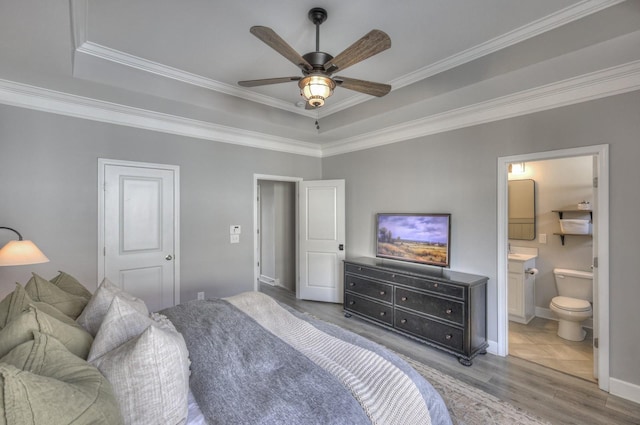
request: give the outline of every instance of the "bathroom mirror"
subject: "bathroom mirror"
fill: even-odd
[[[526,179],[522,180],[508,180],[508,238],[520,240],[534,240],[536,235],[535,188],[535,181],[531,179]]]

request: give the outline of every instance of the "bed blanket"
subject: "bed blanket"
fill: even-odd
[[[439,395],[417,372],[388,350],[354,334],[329,324],[316,320],[280,304],[262,293],[249,292],[231,298],[188,302],[162,311],[185,337],[192,364],[191,390],[209,424],[432,424],[451,424],[448,413]]]

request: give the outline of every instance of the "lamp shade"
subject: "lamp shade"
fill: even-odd
[[[11,240],[0,251],[0,266],[13,266],[35,264],[49,262],[49,260],[31,240]]]
[[[326,98],[331,96],[336,85],[332,79],[322,75],[310,75],[300,80],[298,84],[301,90],[301,94],[308,102],[312,107],[319,107],[323,105]]]

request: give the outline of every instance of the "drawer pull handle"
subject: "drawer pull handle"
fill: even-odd
[[[452,313],[452,309],[446,309],[446,314],[451,314]]]
[[[395,278],[396,276],[397,275],[393,274],[392,273],[391,278]]]
[[[449,340],[453,337],[452,336],[451,334],[447,334],[445,337],[446,340]]]
[[[400,319],[400,323],[404,324],[407,323],[407,319],[402,319],[401,321]]]
[[[386,293],[386,291],[380,291],[379,294],[381,295],[385,295]]]
[[[401,301],[407,301],[407,297],[401,297]]]
[[[380,312],[380,316],[385,316],[386,314],[386,312]]]
[[[434,283],[434,288],[438,288],[439,284],[438,286],[438,283]]]
[[[361,271],[362,269],[362,267],[358,267],[358,270]]]
[[[352,287],[356,285],[354,282],[350,282],[349,285],[350,286]]]
[[[355,303],[355,301],[349,301],[349,305],[354,305]]]

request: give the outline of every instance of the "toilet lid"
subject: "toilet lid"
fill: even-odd
[[[587,311],[591,310],[591,305],[588,301],[564,296],[557,296],[552,299],[552,304],[561,309],[565,310],[578,312],[583,311]]]

